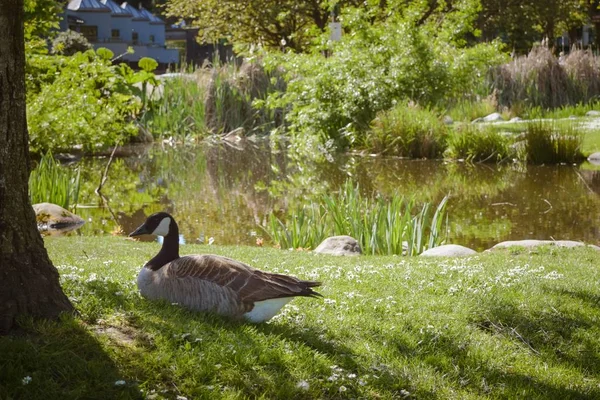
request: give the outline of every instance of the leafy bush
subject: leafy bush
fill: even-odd
[[[444,156],[454,159],[464,159],[474,162],[495,162],[504,160],[510,157],[512,153],[510,145],[512,141],[509,137],[500,133],[492,127],[480,127],[469,124],[455,128],[448,137],[448,147]]]
[[[453,36],[453,32],[463,33],[465,22],[457,19],[437,31],[432,26],[420,24],[416,16],[421,14],[408,11],[403,13],[393,12],[384,20],[376,19],[374,23],[364,23],[371,18],[360,10],[350,8],[343,16],[344,26],[349,34],[344,35],[341,41],[331,46],[330,57],[324,58],[322,53],[308,54],[288,54],[270,57],[267,61],[273,67],[283,65],[287,72],[288,87],[285,93],[270,98],[270,105],[288,109],[287,120],[295,139],[301,146],[311,142],[326,148],[336,147],[342,149],[362,144],[374,118],[382,111],[388,110],[397,103],[411,100],[424,106],[437,105],[454,96],[462,98],[465,93],[481,92],[485,74],[490,66],[503,61],[498,43],[484,44],[468,49]]]
[[[365,148],[378,153],[395,155],[413,158],[434,158],[440,156],[444,149],[447,132],[447,128],[437,115],[430,111],[417,106],[409,106],[402,104],[393,108],[388,111],[380,112],[372,124],[371,132],[365,138]]]
[[[132,120],[140,106],[139,101],[134,95],[134,90],[124,75],[125,71],[134,74],[129,67],[114,67],[108,58],[98,56],[92,49],[83,53],[79,53],[71,57],[57,56],[31,55],[28,59],[27,74],[28,87],[27,112],[30,139],[30,149],[34,152],[65,150],[79,145],[86,151],[92,151],[99,146],[125,142],[132,136],[137,135],[137,129]]]
[[[52,53],[68,56],[73,55],[78,52],[84,52],[92,49],[92,45],[88,41],[85,36],[78,32],[69,30],[58,33],[52,42]]]

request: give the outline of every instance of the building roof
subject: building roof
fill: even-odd
[[[121,8],[128,12],[132,14],[132,20],[135,21],[150,21],[148,17],[140,12],[138,9],[131,5],[126,2],[121,5]]]
[[[67,4],[67,9],[73,11],[98,12],[109,12],[111,11],[108,7],[101,3],[97,0],[72,0]]]
[[[140,13],[144,15],[149,19],[151,25],[152,24],[163,24],[164,26],[165,22],[164,21],[155,15],[153,14],[143,7],[140,7]]]
[[[112,0],[97,0],[101,3],[107,7],[111,10],[111,15],[117,17],[133,17],[133,16],[130,12],[123,8]]]

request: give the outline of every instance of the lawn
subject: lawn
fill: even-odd
[[[115,237],[75,237],[46,239],[46,246],[61,275],[63,286],[80,313],[80,317],[66,317],[59,323],[22,322],[24,329],[16,336],[0,338],[0,399],[114,399],[283,398],[470,399],[492,398],[600,399],[600,253],[592,249],[566,249],[510,250],[460,259],[437,259],[371,256],[339,258],[306,252],[246,247],[182,246],[181,254],[208,252],[234,257],[261,269],[323,281],[323,299],[295,299],[278,317],[262,325],[244,324],[213,315],[188,312],[175,305],[147,301],[138,295],[135,280],[139,267],[158,251],[158,244],[137,242]]]

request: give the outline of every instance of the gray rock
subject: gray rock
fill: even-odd
[[[356,239],[349,236],[334,236],[326,239],[314,250],[315,253],[328,254],[340,256],[356,256],[362,254],[362,251],[359,244]]]
[[[443,119],[443,123],[447,125],[452,125],[454,123],[453,119],[449,116],[445,115]]]
[[[448,245],[443,245],[429,249],[420,254],[420,256],[428,256],[451,257],[470,256],[478,253],[474,250],[460,245],[450,244],[446,244]]]
[[[595,110],[591,110],[587,112],[586,113],[586,117],[600,117],[600,111]]]
[[[518,122],[523,121],[523,119],[519,117],[514,117],[508,122]]]
[[[74,229],[84,224],[85,222],[82,218],[59,206],[51,203],[39,203],[32,206],[36,215],[37,226],[40,231],[55,230],[69,230]]]
[[[600,152],[597,152],[592,154],[588,157],[588,161],[593,164],[596,165],[600,165]]]
[[[485,122],[494,122],[505,121],[501,114],[497,113],[493,113],[483,118],[484,123]]]
[[[553,245],[559,247],[572,248],[577,247],[586,246],[586,244],[578,241],[564,240],[520,240],[516,241],[505,241],[497,244],[489,250],[499,249],[503,249],[512,247],[516,247],[533,248],[545,245]],[[589,247],[598,247],[590,245]]]

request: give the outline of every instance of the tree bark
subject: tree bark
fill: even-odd
[[[61,312],[73,310],[73,307],[61,289],[57,270],[51,263],[36,225],[35,215],[28,196],[28,179],[30,170],[25,95],[25,80],[24,69],[25,63],[23,23],[24,17],[23,0],[0,0],[0,334],[5,334],[15,327],[17,317],[28,316],[47,318],[56,318]]]

